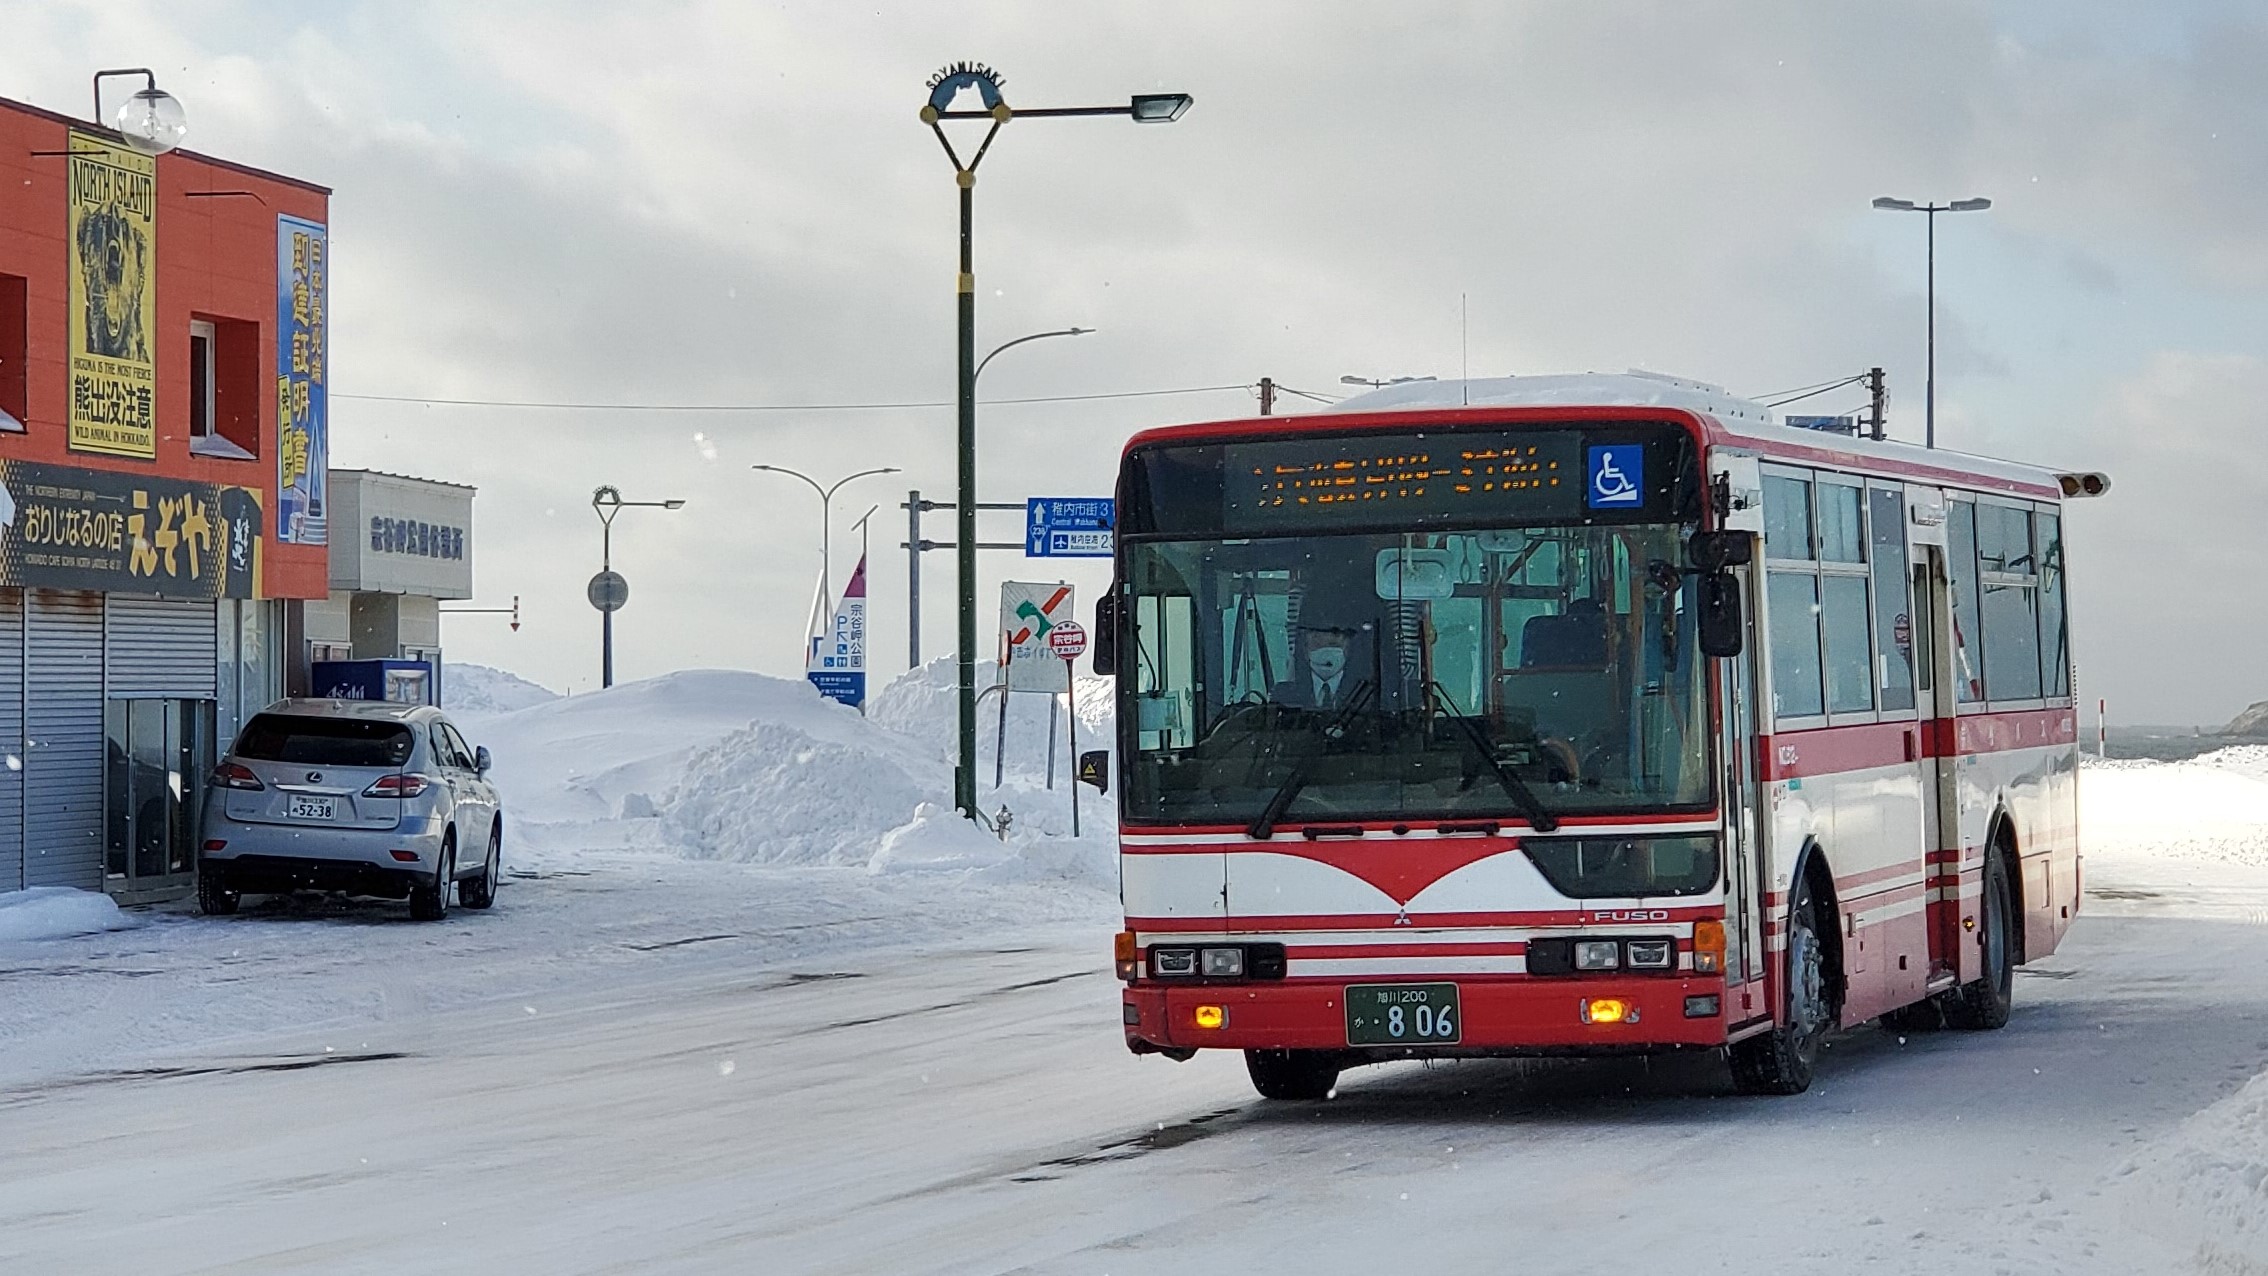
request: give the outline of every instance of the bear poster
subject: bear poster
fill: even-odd
[[[68,226],[69,277],[68,352],[69,356],[68,445],[73,450],[150,459],[155,457],[153,340],[155,327],[155,160],[92,135],[72,131],[69,138]]]

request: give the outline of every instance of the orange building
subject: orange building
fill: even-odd
[[[150,157],[105,128],[0,98],[0,384],[0,753],[0,891],[45,884],[107,889],[129,901],[164,897],[192,886],[200,791],[222,741],[291,682],[300,602],[328,596],[327,416],[328,190],[307,182],[180,150]]]

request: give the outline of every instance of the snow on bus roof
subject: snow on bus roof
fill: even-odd
[[[1738,447],[1750,444],[1767,459],[1849,465],[1860,470],[1888,468],[1912,477],[1932,477],[1957,483],[1978,481],[2004,489],[2056,489],[2056,472],[2047,467],[1910,444],[1780,425],[1770,407],[1698,380],[1635,370],[1624,374],[1588,373],[1404,382],[1348,398],[1323,411],[1330,413],[1380,413],[1490,407],[1653,407],[1688,411],[1710,418],[1719,428],[1718,442]]]
[[[1773,423],[1772,409],[1709,383],[1635,370],[1625,374],[1590,373],[1406,382],[1388,386],[1341,401],[1327,411],[1384,412],[1472,406],[1639,406],[1676,408],[1708,414],[1725,423]]]

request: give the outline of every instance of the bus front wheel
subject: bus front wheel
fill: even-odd
[[[1803,1092],[1811,1082],[1821,1042],[1833,1025],[1835,1016],[1827,954],[1821,937],[1823,909],[1806,879],[1798,879],[1790,906],[1786,949],[1786,1014],[1770,1030],[1727,1047],[1727,1058],[1737,1090],[1747,1094],[1791,1095]]]
[[[1341,1068],[1340,1059],[1329,1052],[1316,1050],[1246,1050],[1245,1056],[1249,1073],[1255,1088],[1263,1098],[1274,1100],[1315,1101],[1330,1098]]]

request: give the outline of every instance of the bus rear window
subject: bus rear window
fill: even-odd
[[[338,767],[400,767],[408,761],[414,748],[410,730],[401,723],[350,719],[332,719],[263,714],[254,717],[241,734],[233,751],[237,756],[253,760]]]

